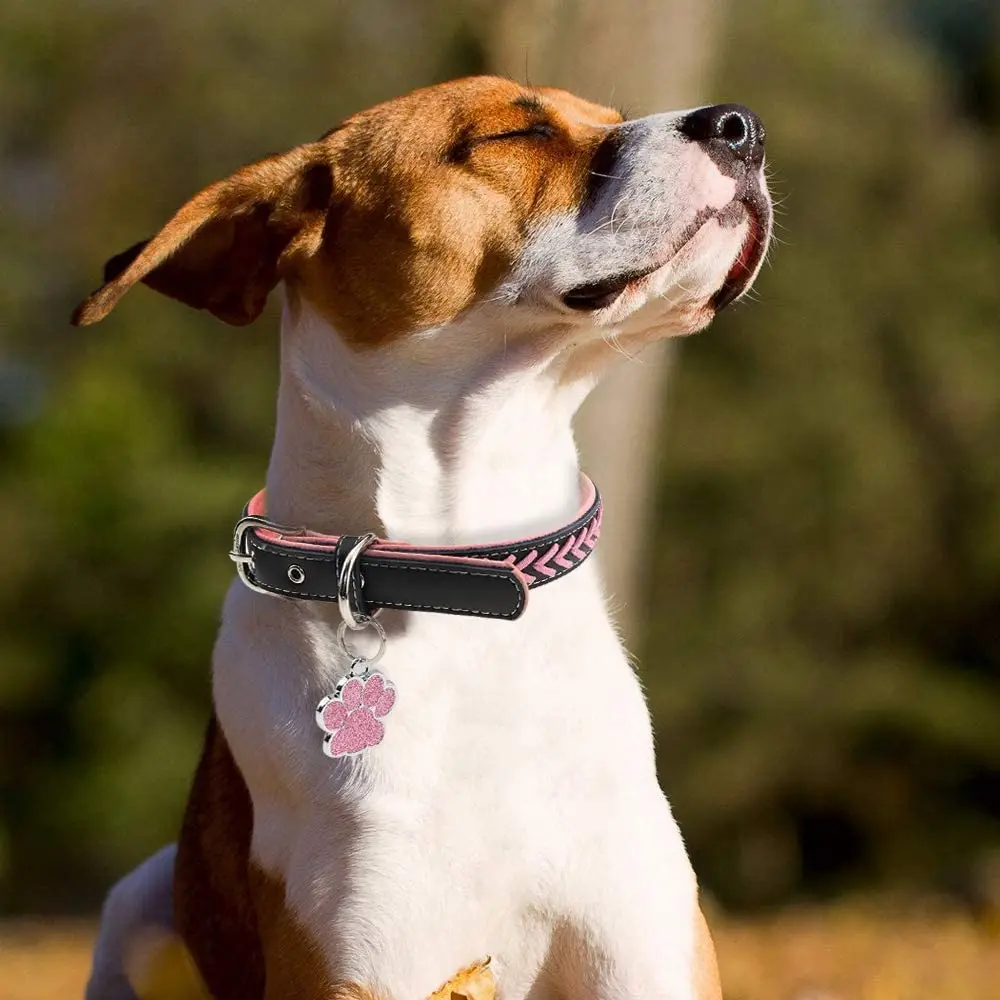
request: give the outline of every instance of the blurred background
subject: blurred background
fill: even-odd
[[[249,161],[317,136],[351,112],[419,85],[485,70],[562,86],[637,114],[727,100],[748,103],[766,120],[771,182],[779,204],[777,242],[752,296],[702,335],[622,367],[580,418],[585,453],[611,504],[603,557],[655,715],[661,776],[723,930],[723,975],[740,996],[785,995],[752,987],[754,961],[797,928],[816,944],[801,981],[843,974],[831,928],[845,928],[845,955],[885,955],[856,927],[854,912],[893,912],[885,940],[933,912],[977,970],[954,996],[1000,996],[1000,283],[1000,5],[994,0],[372,0],[247,3],[243,0],[4,0],[0,14],[0,918],[93,915],[108,884],[175,834],[208,712],[210,648],[231,565],[225,555],[235,514],[262,481],[272,432],[277,359],[276,306],[252,328],[235,330],[140,290],[97,329],[71,329],[69,310],[97,284],[104,258],[153,232],[191,193]],[[882,991],[844,996],[951,996],[920,964],[935,948],[922,941]],[[655,534],[652,559],[636,560],[635,542],[645,526]]]

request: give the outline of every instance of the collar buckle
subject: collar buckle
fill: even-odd
[[[228,554],[230,559],[236,566],[236,572],[242,582],[251,590],[266,595],[273,595],[273,591],[265,589],[258,585],[251,574],[254,570],[254,557],[247,541],[247,533],[254,528],[260,528],[286,536],[300,536],[306,534],[306,529],[299,527],[286,527],[278,525],[263,516],[245,514],[235,525],[232,548]]]

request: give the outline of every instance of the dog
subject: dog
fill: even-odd
[[[695,333],[750,287],[766,254],[773,214],[763,172],[765,127],[745,106],[719,105],[634,119],[556,89],[478,76],[422,89],[350,117],[319,139],[241,169],[193,197],[156,235],[107,262],[103,284],[73,315],[77,325],[101,321],[137,282],[236,326],[253,322],[278,284],[284,285],[277,423],[265,488],[239,519],[232,556],[239,572],[226,598],[213,663],[214,711],[179,839],[114,888],[105,907],[88,996],[95,1000],[131,995],[123,955],[143,921],[157,920],[181,938],[214,1000],[410,999],[429,995],[457,969],[489,967],[501,998],[712,998],[720,996],[713,947],[682,838],[656,778],[651,723],[643,694],[609,614],[591,551],[600,532],[600,495],[580,471],[571,425],[574,412],[609,365],[662,337]]]

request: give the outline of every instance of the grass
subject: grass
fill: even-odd
[[[1000,924],[980,923],[948,911],[890,913],[852,904],[825,909],[796,909],[768,919],[743,922],[722,920],[713,922],[726,1000],[1000,1000]]]
[[[978,923],[948,910],[909,911],[897,914],[859,904],[789,910],[773,917],[748,921],[710,917],[717,945],[726,1000],[1000,1000],[1000,923]],[[93,925],[32,923],[0,924],[0,1000],[79,1000],[86,980]]]

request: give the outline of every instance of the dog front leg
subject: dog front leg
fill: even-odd
[[[149,858],[112,888],[103,905],[98,935],[93,955],[91,973],[85,995],[86,1000],[138,1000],[133,984],[145,977],[147,964],[159,946],[173,935],[173,880],[176,845],[170,844]]]
[[[723,1000],[713,942],[700,908],[695,906],[690,916],[690,927],[685,929],[657,919],[647,909],[636,908],[629,919],[616,921],[616,928],[609,923],[598,930],[591,926],[581,935],[579,948],[570,965],[574,971],[562,985],[564,995],[589,997],[598,1000]]]
[[[697,881],[669,807],[658,791],[638,808],[634,802],[621,805],[607,837],[589,851],[581,851],[569,874],[576,893],[576,915],[569,918],[567,973],[570,981],[562,984],[566,995],[610,1000],[722,1000],[714,946],[699,904]],[[617,846],[612,852],[605,848],[609,842]]]

